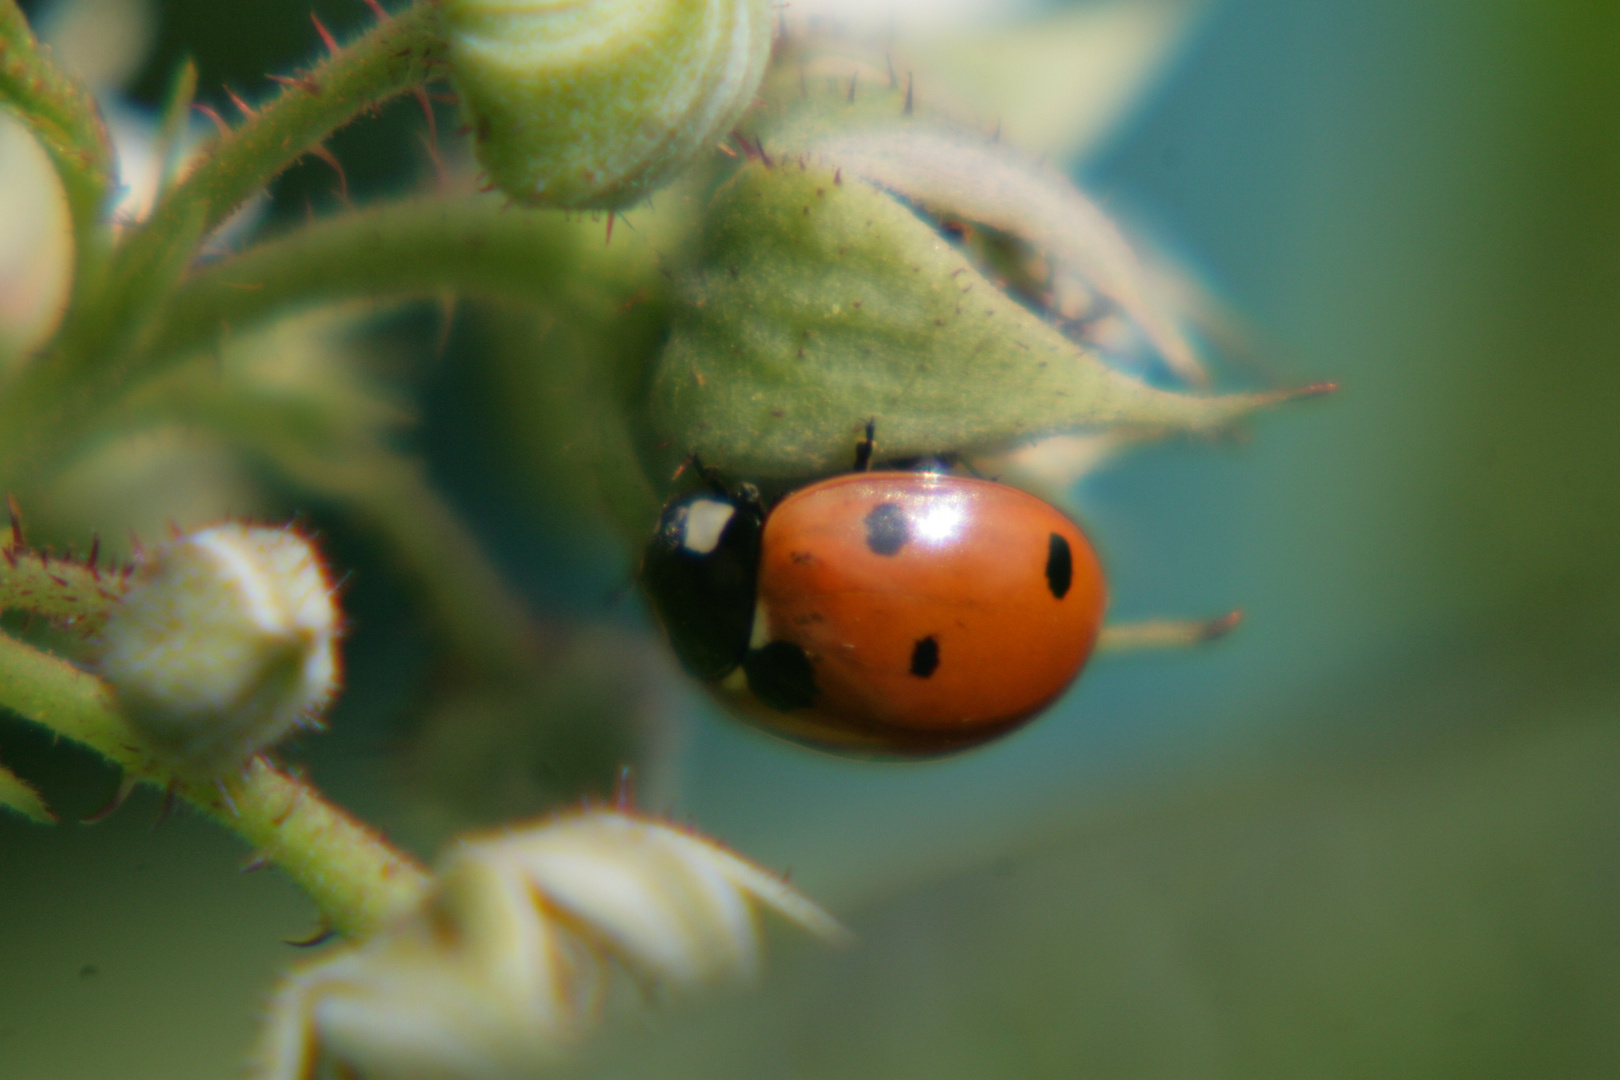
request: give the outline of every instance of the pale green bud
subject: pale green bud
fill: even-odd
[[[314,723],[338,687],[339,667],[336,644],[340,619],[326,571],[310,542],[291,530],[226,524],[195,532],[166,545],[143,562],[135,584],[115,608],[105,628],[99,668],[124,712],[161,763],[188,778],[215,776],[245,763],[254,753],[277,742],[300,723]]]
[[[253,1077],[257,1080],[298,1080],[315,1074],[358,1075],[373,1080],[505,1080],[549,1076],[610,1020],[641,1002],[688,997],[708,987],[747,980],[758,971],[760,955],[759,910],[771,911],[832,944],[846,944],[851,936],[839,923],[785,881],[697,832],[624,811],[591,809],[457,843],[420,905],[360,942],[330,953],[285,979],[271,1005]],[[624,993],[627,974],[642,994]]]
[[[451,70],[476,137],[479,160],[496,186],[519,202],[549,206],[615,208],[637,201],[723,139],[751,102],[767,65],[772,34],[768,0],[443,0]]]

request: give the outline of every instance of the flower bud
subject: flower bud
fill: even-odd
[[[686,454],[724,475],[777,483],[827,475],[848,468],[848,453],[864,419],[875,419],[887,456],[926,458],[940,453],[981,456],[1055,434],[1110,433],[1139,440],[1178,432],[1203,434],[1223,432],[1254,413],[1305,391],[1213,395],[1172,392],[1115,369],[1093,345],[1072,339],[1046,315],[1029,309],[898,197],[837,164],[811,156],[801,163],[780,155],[743,165],[711,199],[693,264],[680,276],[671,334],[647,381],[648,474],[669,476]]]
[[[136,581],[112,613],[104,630],[99,669],[125,713],[162,764],[187,777],[212,777],[239,766],[302,722],[313,723],[335,692],[340,674],[337,653],[338,613],[325,569],[309,540],[289,530],[226,523],[175,540],[144,561]]]
[[[695,159],[725,135],[751,102],[768,60],[771,37],[770,5],[761,0],[443,0],[451,70],[476,137],[479,160],[497,187],[520,203],[577,208],[616,208],[638,200]]]
[[[288,977],[274,998],[253,1077],[275,1080],[311,1075],[312,1064],[377,1080],[452,1076],[465,1080],[497,1080],[546,1074],[612,1018],[609,1010],[636,1002],[614,988],[627,973],[653,999],[678,999],[708,986],[748,978],[758,966],[757,908],[769,909],[834,945],[849,941],[848,931],[785,881],[698,833],[629,812],[596,808],[456,844],[420,905],[366,939],[327,956]]]
[[[74,256],[69,207],[65,193],[47,154],[22,123],[0,108],[0,202],[7,210],[0,218],[0,376],[5,375],[12,362],[27,355],[50,337],[59,321],[70,291]]]
[[[558,816],[539,826],[466,843],[445,865],[440,876],[453,910],[468,891],[459,883],[471,873],[475,879],[492,866],[500,876],[523,882],[523,893],[542,898],[550,914],[585,940],[592,951],[610,958],[645,984],[676,995],[710,985],[753,978],[759,965],[759,937],[754,908],[766,907],[832,944],[847,942],[848,934],[836,921],[778,877],[701,834],[638,815],[609,809]],[[493,955],[504,955],[511,943],[494,943]]]

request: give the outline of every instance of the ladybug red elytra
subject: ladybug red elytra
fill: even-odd
[[[755,490],[698,492],[668,504],[643,559],[642,578],[657,615],[687,671],[712,684],[754,722],[785,737],[825,749],[865,756],[927,757],[965,750],[1009,731],[1038,714],[1068,687],[1089,658],[1101,627],[1107,592],[1099,560],[1083,531],[1063,513],[1032,494],[992,481],[945,473],[882,470],[842,474],[791,492],[766,513]],[[871,451],[871,429],[856,458],[863,471]]]

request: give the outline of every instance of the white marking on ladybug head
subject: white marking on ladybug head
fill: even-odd
[[[695,554],[704,555],[710,554],[717,548],[724,530],[736,513],[736,507],[730,503],[715,499],[699,499],[692,502],[687,508],[685,527],[682,537],[682,548]]]

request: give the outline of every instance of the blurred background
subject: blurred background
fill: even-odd
[[[666,1017],[603,1053],[600,1075],[828,1077],[1610,1077],[1620,1061],[1620,363],[1620,7],[1574,0],[1341,1],[1219,0],[1203,5],[951,5],[952,25],[917,25],[939,62],[964,66],[1017,37],[1019,22],[1090,10],[1101,35],[1151,27],[1118,101],[1075,100],[1074,176],[1111,211],[1183,263],[1242,320],[1253,346],[1225,361],[1229,380],[1291,385],[1332,378],[1341,393],[1262,417],[1247,439],[1144,449],[1085,481],[1077,496],[1111,572],[1118,618],[1245,611],[1240,631],[1203,651],[1100,659],[1054,711],[1016,736],[958,759],[920,765],[856,764],[801,750],[734,724],[670,670],[631,586],[632,549],[553,482],[559,465],[529,435],[547,391],[500,336],[501,312],[458,314],[441,352],[434,310],[395,313],[369,344],[416,420],[406,441],[521,595],[565,678],[524,730],[490,732],[435,694],[444,677],[412,589],[364,527],[273,485],[250,508],[314,520],[348,582],[350,688],[325,734],[293,755],[332,796],[427,854],[449,833],[601,790],[617,759],[641,762],[650,809],[672,811],[792,879],[856,928],[862,945],[837,957],[782,939],[763,993]],[[313,924],[313,909],[273,871],[242,875],[237,841],[183,810],[153,829],[157,798],[146,792],[105,824],[48,828],[0,817],[0,1078],[235,1076],[271,979]],[[360,0],[167,1],[154,6],[145,64],[125,82],[132,107],[155,102],[186,51],[216,106],[314,55],[310,8],[340,36],[368,19]],[[352,126],[331,142],[356,203],[427,183],[419,110],[409,103]],[[69,819],[93,811],[115,783],[94,761],[0,717],[4,756]],[[329,167],[313,161],[279,180],[262,228],[340,206]],[[1128,39],[1101,37],[1097,56],[1117,55]]]

